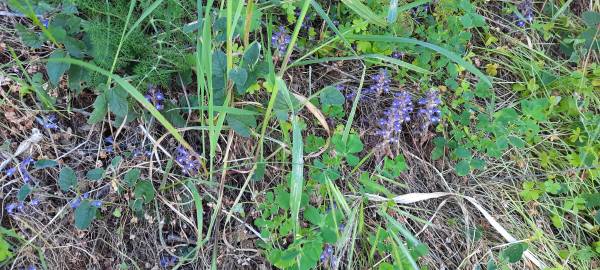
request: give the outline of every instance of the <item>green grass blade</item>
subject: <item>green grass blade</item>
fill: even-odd
[[[164,1],[162,0],[157,0],[145,10],[135,23],[134,23],[126,34],[124,38],[124,39],[128,39],[127,38],[141,23],[143,21]]]
[[[369,7],[365,5],[359,0],[342,0],[342,1],[347,7],[351,9],[357,14],[368,22],[383,27],[387,26],[387,22],[381,17],[373,12]]]
[[[57,58],[48,60],[52,62],[57,62],[68,63],[73,65],[77,65],[113,79],[114,81],[126,91],[158,120],[176,140],[182,144],[186,148],[194,152],[195,152],[173,125],[143,96],[137,89],[124,79],[117,75],[115,75],[106,70],[92,64],[84,62],[80,60],[69,58]]]
[[[396,21],[398,13],[398,0],[391,0],[389,6],[388,14],[387,18],[387,22],[389,23],[393,23]]]
[[[340,57],[327,57],[316,59],[302,61],[293,63],[290,67],[297,66],[308,65],[312,64],[328,62],[335,61],[356,60],[373,59],[381,60],[416,72],[426,74],[431,74],[431,72],[425,69],[420,67],[401,60],[379,54],[369,54],[365,55],[350,56]]]
[[[311,0],[305,0],[302,7],[299,18],[297,19],[293,34],[292,34],[290,42],[288,45],[285,56],[279,71],[277,75],[282,76],[285,71],[286,71],[289,60],[292,53],[300,31],[302,27],[302,24],[306,15],[308,9],[310,5]]]
[[[350,43],[335,25],[331,19],[316,0],[312,0],[311,3],[312,6],[322,19],[327,23],[328,27],[332,29],[336,35],[338,37],[343,41],[346,47],[347,48],[353,53],[351,54],[357,55],[356,51],[353,49]]]
[[[431,2],[431,0],[417,0],[419,1],[415,1],[402,6],[398,8],[397,12],[400,13],[425,4]]]
[[[404,260],[400,260],[403,261],[408,261],[413,270],[418,270],[420,269],[418,265],[415,261],[407,248],[401,240],[392,229],[388,229],[388,233],[391,235],[395,242],[402,253],[403,257]]]
[[[437,52],[447,57],[452,61],[461,66],[478,77],[485,82],[491,87],[492,83],[489,78],[472,64],[466,61],[461,57],[455,53],[448,50],[437,45],[425,42],[410,38],[393,37],[389,36],[373,35],[348,35],[347,38],[355,40],[378,42],[402,43],[418,45],[432,50]]]

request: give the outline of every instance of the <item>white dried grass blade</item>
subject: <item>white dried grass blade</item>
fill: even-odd
[[[468,201],[481,213],[495,230],[510,243],[520,242],[514,237],[501,225],[492,217],[490,213],[481,206],[474,198],[453,193],[443,192],[433,192],[431,193],[412,193],[400,195],[390,199],[373,194],[366,194],[367,198],[372,201],[380,202],[392,200],[397,203],[402,204],[411,204],[416,202],[448,196],[455,196],[466,199]],[[544,269],[546,268],[545,264],[538,259],[534,254],[527,250],[523,255],[540,269]]]

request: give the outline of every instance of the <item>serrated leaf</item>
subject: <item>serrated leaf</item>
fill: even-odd
[[[108,91],[107,99],[109,108],[114,114],[118,116],[124,117],[128,114],[128,109],[127,92],[119,88],[114,88]]]
[[[92,181],[94,181],[101,180],[104,176],[105,170],[102,168],[94,168],[96,169],[89,170],[86,174],[86,178],[87,178]]]
[[[228,114],[226,116],[227,124],[236,132],[240,135],[244,137],[249,137],[251,134],[251,129],[256,127],[256,118],[252,115],[236,115]]]
[[[469,174],[470,170],[470,164],[469,160],[462,160],[455,165],[455,169],[457,173],[457,175],[461,176],[465,176]]]
[[[133,168],[128,171],[123,178],[126,184],[131,187],[135,186],[136,182],[140,179],[141,174],[141,170],[137,168]]]
[[[321,92],[319,96],[320,97],[320,101],[322,106],[327,105],[340,105],[344,104],[345,100],[345,98],[343,94],[335,87],[331,86],[326,86]]]
[[[18,23],[15,27],[23,43],[24,44],[35,49],[41,48],[41,47],[45,41],[46,40],[44,36],[37,33],[29,30],[24,26]]]
[[[29,184],[25,184],[20,188],[18,193],[17,196],[18,201],[23,202],[30,193],[31,195],[32,189],[32,188]]]
[[[94,108],[87,122],[89,124],[94,124],[102,121],[106,115],[107,113],[107,103],[106,99],[105,94],[102,94],[97,96],[94,102],[93,107]]]
[[[42,169],[55,167],[59,164],[54,160],[42,159],[41,160],[37,160],[34,164],[34,168],[37,169]]]
[[[77,184],[77,177],[74,170],[67,166],[65,166],[65,167],[61,169],[58,182],[60,189],[64,192],[70,191],[69,190],[69,189]]]
[[[260,54],[260,45],[258,42],[254,41],[248,47],[245,51],[243,56],[242,61],[245,66],[249,68],[253,67],[258,61]]]
[[[229,71],[229,79],[231,79],[234,83],[236,87],[238,95],[239,94],[243,94],[246,89],[244,88],[243,88],[248,78],[248,73],[246,69],[244,68],[239,67],[235,67],[235,68]]]
[[[95,219],[97,208],[92,206],[89,200],[83,200],[76,209],[75,212],[75,227],[81,230],[86,229],[90,226],[93,220]]]
[[[135,186],[134,192],[135,198],[142,199],[147,203],[153,200],[155,196],[155,191],[153,186],[151,182],[149,181],[143,180],[145,181],[138,181]]]
[[[305,208],[304,213],[304,218],[308,221],[314,225],[320,225],[323,219],[323,218],[320,212],[317,208],[314,207],[309,205],[309,206]]]
[[[51,61],[46,64],[46,68],[49,80],[52,85],[57,86],[59,81],[61,77],[69,68],[70,64],[62,62]],[[61,49],[57,49],[50,55],[49,59],[61,59],[67,57],[66,53]]]

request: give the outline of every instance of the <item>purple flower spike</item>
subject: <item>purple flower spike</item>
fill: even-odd
[[[405,53],[397,51],[394,51],[392,54],[392,58],[399,59],[403,59],[405,55]]]
[[[382,136],[384,141],[387,142],[394,143],[399,141],[399,136],[402,129],[402,125],[407,122],[411,121],[410,115],[413,110],[412,98],[411,98],[410,94],[405,91],[396,94],[391,106],[384,113],[384,117],[379,120],[380,130],[376,133],[381,136]]]
[[[18,168],[13,167],[6,170],[6,176],[11,176],[15,174],[17,169]]]
[[[167,267],[175,265],[175,264],[177,261],[177,257],[171,256],[162,256],[160,259],[160,266],[163,268],[167,268]]]
[[[70,203],[70,207],[74,209],[78,207],[81,203],[81,199],[82,198],[78,197],[76,198]]]
[[[371,76],[371,80],[373,83],[369,88],[364,91],[364,94],[376,94],[387,93],[389,92],[391,80],[388,75],[387,70],[383,69],[380,69],[378,73],[374,75]]]
[[[41,120],[41,122],[38,118],[38,122],[40,122],[44,128],[49,129],[58,129],[58,125],[55,123],[57,119],[56,116],[57,115],[51,114],[44,117]]]
[[[426,131],[429,126],[439,123],[441,116],[441,111],[439,108],[441,101],[439,97],[439,94],[437,90],[431,90],[426,93],[425,97],[421,98],[418,103],[422,107],[418,111],[418,116],[423,119],[423,123],[421,127],[422,131]]]
[[[290,35],[288,35],[284,27],[280,26],[278,31],[275,32],[272,37],[272,45],[276,48],[279,53],[280,54],[284,54],[291,40],[291,39]]]
[[[29,183],[31,180],[31,176],[27,170],[27,167],[34,161],[32,157],[30,156],[28,156],[20,163],[18,169],[20,173],[22,176],[23,180],[25,183]]]
[[[517,8],[519,12],[522,16],[522,18],[521,18],[516,14],[514,15],[518,20],[516,24],[520,27],[524,27],[527,23],[532,23],[534,19],[533,6],[533,4],[531,0],[525,0],[518,4]]]
[[[193,175],[197,174],[200,164],[199,160],[196,158],[191,154],[184,148],[180,146],[181,147],[177,147],[177,150],[176,161],[182,168],[185,174],[189,175]]]
[[[320,260],[323,262],[327,261],[333,254],[334,252],[333,246],[329,245],[331,244],[326,244],[324,249],[320,257]]]
[[[5,209],[9,215],[14,215],[15,213],[15,208],[16,210],[18,206],[16,203],[10,203],[12,204],[8,204],[5,208]]]
[[[145,96],[146,100],[154,105],[157,110],[161,110],[164,109],[162,102],[165,98],[163,93],[156,87],[150,84],[148,86],[148,92]]]

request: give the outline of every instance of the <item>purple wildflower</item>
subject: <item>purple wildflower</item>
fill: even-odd
[[[41,21],[42,25],[46,28],[48,28],[50,20],[49,22],[49,19],[42,19]]]
[[[410,115],[413,109],[412,99],[409,93],[403,91],[396,94],[392,104],[389,109],[384,112],[384,117],[379,120],[380,130],[376,133],[383,137],[384,141],[392,143],[398,142],[403,123],[409,122],[411,120]]]
[[[5,209],[9,215],[13,215],[15,213],[15,209],[19,210],[18,209],[17,207],[18,207],[17,203],[12,203],[8,204],[5,208]]]
[[[106,150],[108,153],[112,153],[114,150],[114,140],[112,136],[109,136],[105,138],[104,137],[104,141],[107,145]]]
[[[156,87],[150,84],[148,86],[148,92],[145,96],[148,102],[152,103],[155,107],[158,110],[162,110],[165,106],[161,103],[164,99],[164,94]]]
[[[177,154],[176,159],[177,163],[181,166],[184,172],[188,175],[195,175],[198,171],[198,170],[200,163],[198,159],[197,159],[184,148],[180,146],[181,147],[177,147]]]
[[[59,126],[55,123],[56,119],[56,115],[52,114],[45,117],[43,126],[48,129],[57,129],[58,127]]]
[[[324,249],[320,257],[320,260],[323,262],[327,261],[333,254],[334,250],[332,245],[328,244],[326,244]]]
[[[520,27],[524,27],[527,23],[532,23],[534,18],[533,9],[533,4],[531,0],[523,0],[517,7],[518,11],[522,16],[522,17],[517,14],[514,15],[517,19],[516,25]]]
[[[70,207],[74,209],[78,207],[81,203],[81,199],[82,198],[79,197],[75,198],[72,202],[71,200]]]
[[[40,201],[39,199],[36,198],[32,199],[29,203],[29,205],[34,206],[35,206],[39,205]]]
[[[96,200],[95,200],[91,202],[91,205],[97,208],[100,208],[102,205],[102,201]]]
[[[22,176],[23,180],[25,183],[29,183],[31,179],[31,176],[27,170],[27,168],[32,162],[33,164],[33,158],[30,156],[28,156],[20,163],[18,169],[20,173]]]
[[[289,36],[284,28],[286,27],[280,26],[278,31],[274,32],[272,38],[272,44],[277,50],[280,54],[284,54],[291,40],[290,34]]]
[[[405,53],[404,52],[394,51],[392,54],[392,58],[399,59],[403,59],[405,55]]]
[[[10,176],[14,175],[15,171],[16,173],[17,168],[13,167],[9,168],[6,171],[6,176]]]
[[[162,256],[160,259],[160,265],[163,269],[164,268],[175,265],[175,264],[177,261],[177,257],[173,256]]]
[[[389,92],[391,80],[388,75],[387,70],[383,69],[380,69],[378,73],[374,75],[370,76],[373,83],[369,88],[364,91],[364,94],[376,94],[387,93]]]
[[[34,265],[30,265],[27,269],[28,270],[37,270],[37,269]]]
[[[427,130],[428,126],[437,124],[440,120],[441,116],[441,112],[439,108],[438,108],[441,102],[438,91],[434,90],[431,90],[426,93],[425,97],[421,98],[418,102],[419,105],[423,107],[418,110],[418,116],[423,119],[423,123],[421,127],[423,131]]]

